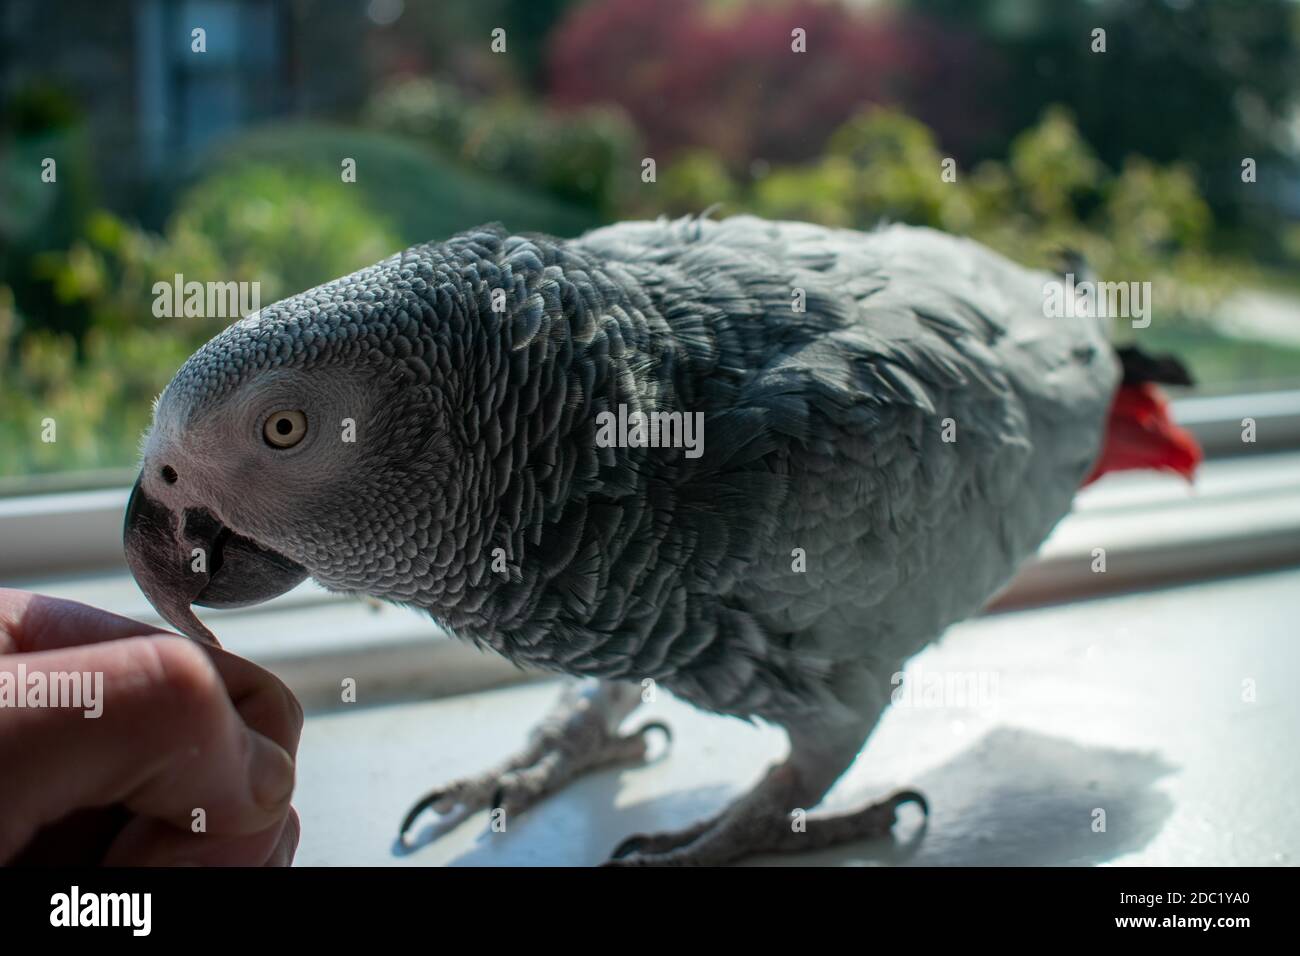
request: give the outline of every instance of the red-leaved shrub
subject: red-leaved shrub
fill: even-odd
[[[774,162],[800,161],[818,155],[832,132],[866,104],[897,104],[936,128],[945,146],[958,149],[978,139],[984,108],[969,78],[989,66],[978,44],[931,21],[898,14],[863,15],[834,3],[800,0],[784,5],[755,3],[719,8],[692,0],[595,0],[575,7],[552,35],[549,51],[549,89],[554,102],[561,106],[605,102],[618,103],[636,123],[653,155],[665,157],[686,146],[709,148],[735,169],[756,158]],[[792,30],[805,30],[807,53],[792,51]]]

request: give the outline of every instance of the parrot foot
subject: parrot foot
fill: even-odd
[[[599,768],[646,763],[649,752],[649,735],[658,730],[670,744],[672,735],[667,725],[653,720],[626,734],[619,733],[619,723],[640,703],[639,686],[601,681],[570,686],[546,718],[535,728],[523,750],[491,770],[450,783],[424,796],[407,813],[400,826],[399,843],[408,850],[413,846],[406,838],[416,821],[429,809],[438,817],[431,835],[423,843],[448,833],[471,815],[483,809],[502,809],[508,817],[522,812],[582,774]]]
[[[920,793],[906,789],[878,803],[844,814],[811,816],[789,810],[790,795],[799,793],[789,766],[778,766],[756,787],[717,816],[680,831],[631,836],[616,848],[604,866],[661,866],[722,865],[756,853],[810,851],[856,840],[890,835],[899,806],[915,802],[928,819],[928,803]]]

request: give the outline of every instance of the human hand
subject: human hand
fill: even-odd
[[[298,842],[299,821],[290,804],[303,711],[287,687],[270,673],[222,649],[204,646],[83,604],[0,587],[0,862],[129,865],[289,865]],[[92,709],[103,707],[100,716],[88,718],[86,708],[8,706],[4,684],[21,696],[20,669],[28,674],[89,674],[102,688]]]

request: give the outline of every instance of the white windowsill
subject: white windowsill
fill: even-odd
[[[1300,723],[1300,696],[1293,693],[1300,653],[1294,634],[1300,608],[1300,568],[1251,577],[986,617],[961,624],[910,663],[906,674],[991,672],[998,679],[991,707],[969,708],[891,707],[855,765],[830,795],[828,809],[852,807],[902,787],[918,787],[931,802],[932,818],[914,854],[886,841],[865,842],[808,855],[762,857],[750,863],[820,865],[1295,865],[1300,859],[1300,820],[1292,806],[1300,781],[1293,736]],[[402,854],[394,843],[397,824],[414,799],[438,785],[485,768],[514,751],[557,693],[554,681],[417,703],[348,709],[309,718],[300,750],[296,803],[303,822],[298,865],[590,865],[600,862],[627,834],[686,826],[741,793],[784,748],[779,731],[701,713],[664,695],[628,720],[664,719],[675,732],[669,756],[647,767],[587,776],[492,834],[483,811],[437,841]],[[906,840],[920,819],[910,806],[896,832]],[[1242,680],[1257,680],[1257,703],[1242,702]],[[1106,832],[1093,832],[1094,810],[1106,811]]]

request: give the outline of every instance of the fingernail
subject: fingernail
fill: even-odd
[[[294,763],[285,750],[264,736],[254,731],[249,731],[251,739],[250,780],[252,795],[259,805],[270,811],[278,811],[291,797],[294,781]]]

